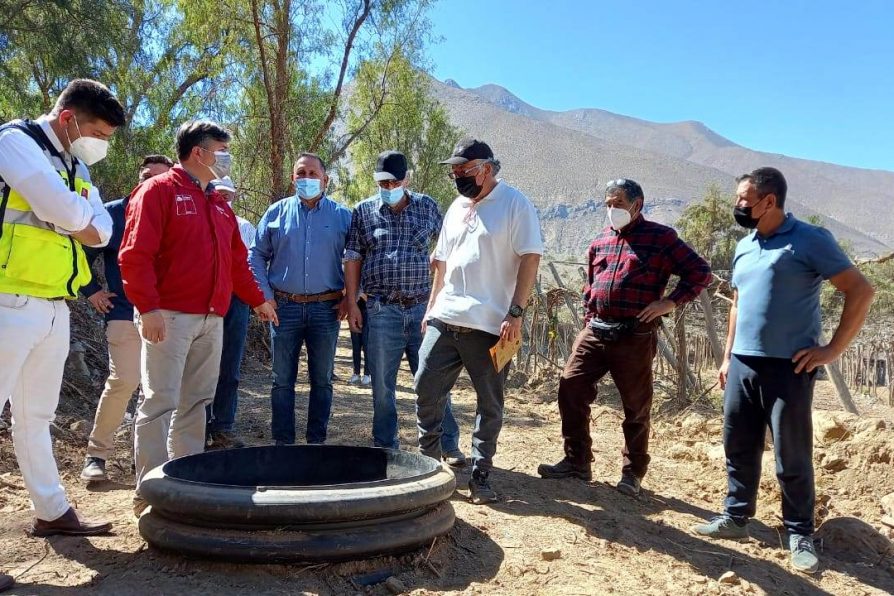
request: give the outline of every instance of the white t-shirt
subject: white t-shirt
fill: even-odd
[[[543,254],[543,242],[537,212],[533,205],[520,191],[499,180],[497,186],[476,205],[472,200],[461,196],[455,199],[445,215],[434,255],[435,259],[446,263],[444,285],[428,315],[454,325],[472,328],[498,335],[502,321],[508,312],[515,289],[521,257],[526,254]]]

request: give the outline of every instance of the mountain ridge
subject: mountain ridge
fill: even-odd
[[[700,198],[709,184],[714,183],[732,194],[735,176],[762,165],[776,165],[785,173],[791,187],[786,207],[802,217],[818,214],[835,234],[850,241],[859,255],[867,256],[889,251],[889,243],[894,243],[894,232],[877,215],[878,210],[894,198],[894,172],[854,168],[751,150],[723,137],[695,119],[669,123],[656,123],[595,108],[580,108],[559,113],[534,107],[499,85],[491,84],[465,90],[452,80],[449,85],[432,79],[431,91],[460,128],[489,142],[505,166],[501,174],[531,197],[544,217],[544,233],[559,252],[576,253],[586,247],[586,241],[604,222],[604,210],[587,207],[594,197],[601,197],[600,182],[625,175],[638,180],[646,189],[648,214],[661,223],[673,224],[687,204]],[[571,223],[555,216],[564,212],[580,215]]]

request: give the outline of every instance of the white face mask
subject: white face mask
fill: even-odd
[[[75,122],[79,137],[73,141],[69,140],[70,145],[69,149],[69,153],[89,166],[90,166],[105,158],[107,154],[109,141],[92,137],[86,137],[82,136],[76,118]],[[66,128],[66,136],[68,134]]]
[[[632,218],[629,212],[625,209],[614,207],[608,207],[608,216],[611,227],[616,230],[620,230],[631,222]]]

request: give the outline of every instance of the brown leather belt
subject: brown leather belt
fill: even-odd
[[[276,290],[274,294],[277,298],[281,298],[296,303],[312,303],[333,300],[340,300],[344,294],[342,290],[325,292],[314,294],[293,294]]]

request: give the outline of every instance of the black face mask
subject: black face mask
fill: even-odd
[[[760,219],[766,214],[766,210],[759,218],[754,218],[752,215],[753,206],[749,206],[745,207],[734,207],[734,218],[737,224],[747,229],[752,229],[756,228]],[[760,203],[764,199],[761,199],[756,205]]]
[[[476,177],[474,174],[470,176],[464,176],[455,178],[455,184],[458,192],[463,196],[472,199],[476,198],[480,193],[482,189],[482,185],[477,184],[475,181]]]

